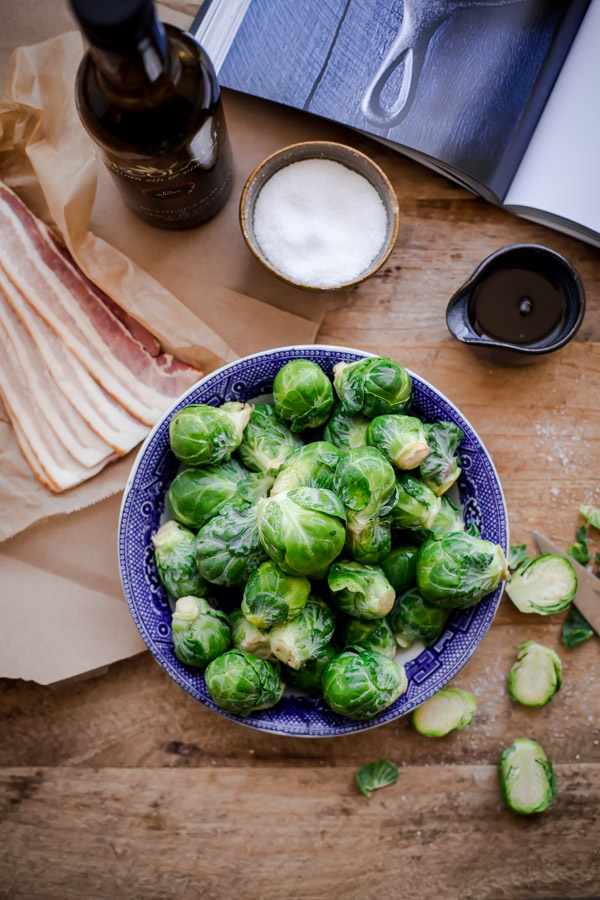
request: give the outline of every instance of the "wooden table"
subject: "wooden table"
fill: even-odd
[[[488,636],[453,684],[476,693],[480,710],[469,728],[438,741],[417,735],[408,718],[355,736],[323,740],[283,738],[246,729],[213,714],[181,690],[147,654],[113,666],[106,675],[56,691],[27,683],[7,682],[2,685],[0,896],[16,900],[106,900],[110,898],[201,898],[205,900],[386,900],[440,897],[449,900],[529,900],[600,897],[600,645],[597,638],[572,651],[559,644],[560,617],[521,616],[505,597]],[[600,503],[600,253],[591,247],[517,219],[375,143],[347,131],[346,139],[374,157],[393,178],[403,215],[396,248],[385,270],[352,292],[350,304],[329,314],[318,336],[321,342],[351,345],[397,358],[443,390],[471,420],[491,452],[507,496],[512,542],[527,542],[531,551],[533,527],[566,546],[573,540],[579,502]],[[552,358],[526,369],[498,369],[482,362],[450,338],[443,317],[448,298],[484,256],[501,246],[519,241],[540,242],[564,253],[581,272],[588,294],[588,314],[576,341]],[[496,763],[503,748],[522,735],[538,740],[556,765],[559,793],[551,809],[538,817],[516,817],[504,807],[497,784]],[[564,687],[548,707],[530,711],[508,700],[505,681],[518,643],[533,638],[557,649],[564,663]],[[383,756],[400,766],[399,783],[366,799],[356,789],[353,776],[359,765]]]

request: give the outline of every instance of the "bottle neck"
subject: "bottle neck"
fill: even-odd
[[[96,66],[100,83],[109,94],[115,94],[122,99],[128,94],[139,96],[140,92],[148,93],[159,87],[169,67],[169,51],[168,40],[163,26],[155,17],[145,33],[139,37],[131,47],[116,51],[93,45],[88,49]]]

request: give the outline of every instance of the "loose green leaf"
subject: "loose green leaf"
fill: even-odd
[[[579,510],[580,514],[595,528],[600,530],[600,508],[595,508],[589,505],[580,505]]]
[[[587,565],[591,557],[587,542],[587,526],[581,526],[576,533],[576,540],[565,552],[582,565]]]
[[[572,607],[563,623],[561,631],[561,638],[564,645],[569,648],[573,648],[589,639],[594,633],[593,629],[584,617],[575,607]]]
[[[595,560],[594,560],[596,565],[600,565],[600,551],[598,551],[595,556]]]
[[[394,764],[387,760],[383,759],[379,759],[362,766],[356,773],[356,783],[363,794],[367,797],[371,796],[372,791],[395,784],[398,778],[398,769]]]
[[[511,545],[509,549],[508,560],[508,567],[510,572],[516,571],[517,569],[529,559],[526,548],[526,544],[521,544],[519,545]]]

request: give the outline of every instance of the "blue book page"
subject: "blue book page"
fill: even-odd
[[[498,199],[503,199],[590,0],[332,0],[252,0],[218,75],[224,86],[305,110],[346,124],[427,156],[484,187]]]

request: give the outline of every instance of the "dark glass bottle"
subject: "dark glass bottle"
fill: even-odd
[[[77,106],[84,126],[101,149],[103,160],[130,208],[151,225],[171,229],[186,228],[206,222],[223,207],[231,190],[233,177],[231,155],[218,82],[211,62],[200,46],[191,36],[172,26],[162,24],[157,20],[152,0],[71,0],[72,8],[90,45],[79,68],[76,85]]]

